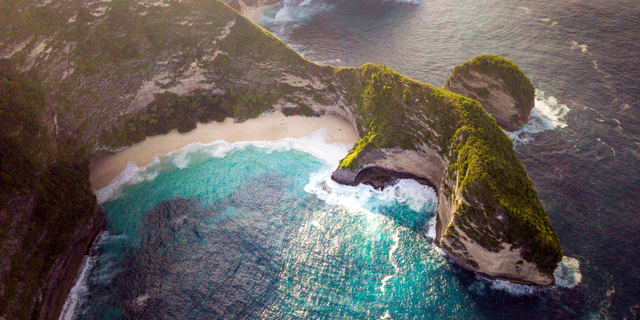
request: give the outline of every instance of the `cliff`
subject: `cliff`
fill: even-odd
[[[362,137],[332,177],[346,184],[367,183],[382,186],[397,177],[410,177],[437,187],[439,198],[437,242],[457,264],[492,277],[527,283],[551,284],[551,274],[561,256],[561,249],[531,183],[513,151],[511,142],[477,101],[405,77],[388,68],[369,64],[358,68],[336,68],[310,63],[268,32],[219,1],[144,1],[123,0],[83,3],[59,0],[35,2],[17,0],[0,3],[7,22],[0,30],[0,58],[15,67],[37,89],[25,91],[30,98],[5,104],[3,109],[29,99],[38,111],[7,119],[2,138],[13,142],[2,146],[3,199],[0,204],[3,253],[2,268],[2,315],[11,318],[55,318],[68,289],[68,275],[77,272],[82,251],[103,221],[88,187],[86,157],[114,151],[150,136],[176,129],[187,132],[199,122],[220,121],[229,116],[241,121],[274,110],[311,116],[326,113],[338,114],[352,123]],[[21,176],[27,177],[25,184],[15,184]],[[58,287],[56,298],[46,294]],[[9,89],[1,97],[11,97]]]
[[[366,183],[381,187],[400,177],[409,177],[436,187],[439,198],[435,243],[443,249],[453,261],[467,269],[494,278],[529,284],[549,285],[555,282],[552,273],[562,256],[558,240],[545,213],[538,201],[536,191],[514,152],[511,141],[478,102],[404,77],[389,68],[373,65],[366,65],[358,69],[342,69],[337,72],[345,77],[356,76],[349,89],[354,102],[349,113],[362,137],[332,176],[336,182],[352,185]]]
[[[515,131],[520,129],[527,123],[531,110],[534,106],[534,99],[535,91],[534,87],[526,76],[515,63],[505,58],[493,55],[481,55],[453,69],[452,73],[446,83],[445,88],[453,92],[480,102],[484,109],[496,119],[498,125],[508,131]]]
[[[84,256],[103,225],[104,221],[88,182],[89,173],[87,160],[73,147],[69,145],[69,138],[56,136],[55,120],[46,109],[46,100],[35,79],[15,72],[5,61],[0,62],[0,173],[0,319],[56,319],[73,283]]]

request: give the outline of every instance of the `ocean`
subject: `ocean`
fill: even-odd
[[[481,54],[499,54],[516,62],[536,86],[536,106],[526,127],[509,134],[561,242],[565,257],[556,274],[557,286],[538,288],[487,280],[449,263],[432,244],[437,199],[434,190],[407,179],[381,192],[365,186],[341,187],[328,178],[349,146],[327,142],[325,130],[304,138],[276,142],[196,144],[158,159],[144,169],[131,165],[115,182],[98,193],[109,224],[99,238],[67,303],[64,319],[635,319],[640,311],[640,209],[640,3],[636,1],[421,1],[307,0],[289,1],[269,6],[257,22],[312,61],[339,66],[358,66],[367,62],[385,64],[414,79],[442,87],[453,67]]]

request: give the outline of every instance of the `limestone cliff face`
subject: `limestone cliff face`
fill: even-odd
[[[490,55],[482,55],[455,68],[446,83],[445,88],[453,92],[480,102],[484,109],[495,118],[498,125],[508,131],[515,131],[521,129],[528,120],[531,110],[534,106],[534,87],[526,76],[513,62],[501,57]]]
[[[440,185],[439,200],[436,225],[436,233],[435,244],[444,250],[452,261],[466,269],[479,273],[486,277],[524,284],[539,285],[552,285],[555,281],[547,266],[546,272],[541,270],[544,263],[539,260],[531,259],[531,250],[538,250],[543,254],[556,255],[555,249],[523,243],[518,237],[527,237],[518,233],[514,238],[513,231],[520,222],[514,221],[518,218],[505,213],[506,209],[490,197],[467,196],[471,193],[461,186],[460,172],[456,171],[453,178],[443,180]]]
[[[102,213],[98,210],[95,197],[90,188],[88,162],[75,147],[70,147],[68,137],[58,136],[54,118],[45,110],[46,102],[45,96],[33,79],[14,71],[9,65],[0,60],[0,164],[0,319],[56,319],[73,284],[77,272],[89,247],[104,224]]]
[[[191,0],[177,1],[159,0],[96,2],[18,0],[0,4],[9,26],[0,30],[0,59],[33,77],[43,88],[40,93],[25,91],[38,113],[3,113],[1,154],[0,240],[0,318],[56,318],[68,291],[70,275],[78,271],[80,254],[102,221],[95,209],[95,198],[90,194],[86,156],[117,149],[150,136],[176,129],[188,132],[198,122],[218,121],[230,116],[240,121],[276,110],[309,115],[328,113],[342,116],[353,124],[361,138],[332,177],[345,184],[370,183],[380,187],[397,177],[409,177],[436,187],[440,201],[438,212],[438,236],[436,241],[457,264],[486,275],[525,283],[550,284],[551,274],[561,257],[561,249],[531,183],[513,151],[511,142],[477,101],[405,77],[388,68],[369,64],[358,68],[335,68],[311,63],[269,33],[219,1]],[[10,97],[13,89],[0,92],[2,98]],[[508,85],[516,82],[500,78]],[[1,106],[15,106],[12,101]]]
[[[441,247],[454,262],[467,269],[488,277],[526,284],[551,285],[554,281],[552,273],[563,255],[548,218],[537,199],[537,195],[529,178],[514,153],[511,140],[502,132],[494,120],[476,101],[401,77],[387,68],[366,64],[360,69],[342,72],[352,72],[358,85],[351,89],[356,96],[350,113],[362,137],[332,176],[334,181],[352,186],[363,182],[380,188],[399,178],[412,178],[436,188],[439,200],[435,244]]]
[[[514,239],[508,236],[510,218],[502,212],[482,209],[496,205],[484,203],[489,199],[465,198],[459,180],[460,172],[455,172],[456,179],[441,179],[448,165],[443,159],[433,152],[426,153],[411,151],[376,149],[363,155],[364,161],[356,169],[340,168],[332,174],[332,179],[339,183],[349,185],[367,184],[381,189],[399,179],[412,179],[435,188],[438,195],[438,205],[435,244],[442,248],[453,262],[467,269],[481,274],[486,277],[524,284],[539,285],[551,285],[555,282],[552,274],[541,272],[535,262],[526,261],[524,257],[529,249],[512,243]],[[470,209],[474,211],[471,216],[463,213]],[[405,161],[411,162],[407,167]]]

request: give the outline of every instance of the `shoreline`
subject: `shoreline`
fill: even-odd
[[[175,129],[164,135],[148,137],[141,142],[130,146],[118,153],[99,157],[92,160],[90,174],[91,188],[95,191],[105,187],[124,171],[128,162],[132,161],[140,168],[153,162],[156,155],[164,155],[183,148],[194,142],[207,143],[222,140],[231,143],[242,141],[275,141],[285,138],[298,138],[307,136],[320,129],[325,128],[329,131],[329,139],[333,142],[338,142],[354,144],[360,139],[352,124],[337,115],[325,115],[318,117],[286,116],[280,112],[264,114],[256,118],[251,119],[236,124],[232,118],[228,118],[223,122],[199,123],[197,128],[186,133],[179,133]]]
[[[241,8],[241,14],[248,18],[250,20],[255,23],[259,18],[262,14],[266,7],[265,5],[259,4],[258,6],[254,7],[245,4],[244,1],[240,0],[237,2],[240,4]]]

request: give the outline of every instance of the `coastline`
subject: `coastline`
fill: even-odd
[[[243,15],[253,22],[256,22],[262,14],[266,7],[265,5],[259,4],[258,6],[254,7],[245,4],[243,0],[238,1],[238,2],[241,8],[241,14]]]
[[[242,141],[274,141],[289,137],[296,138],[307,136],[320,129],[325,128],[329,131],[329,139],[333,142],[340,142],[353,144],[357,142],[359,138],[358,134],[350,123],[342,118],[334,115],[325,115],[318,117],[286,116],[280,112],[266,114],[236,124],[232,118],[228,118],[223,122],[214,122],[203,124],[198,124],[196,129],[186,133],[179,133],[175,129],[164,135],[148,137],[140,143],[135,144],[116,154],[106,155],[92,160],[91,164],[90,181],[93,190],[99,190],[105,187],[125,169],[128,162],[133,161],[139,168],[151,164],[157,154],[163,155],[181,149],[194,142],[209,143],[218,140],[223,140],[230,143]]]

